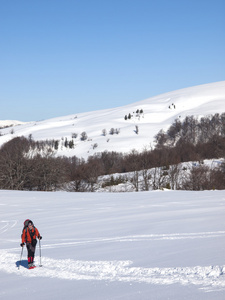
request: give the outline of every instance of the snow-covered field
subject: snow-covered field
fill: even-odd
[[[156,191],[136,193],[75,193],[57,192],[53,193],[35,192],[0,191],[0,299],[8,300],[17,299],[45,299],[110,300],[115,299],[132,300],[167,299],[179,300],[183,299],[194,300],[223,300],[225,293],[225,191],[186,192],[182,191]],[[20,238],[23,222],[27,218],[31,218],[43,237],[41,244],[42,266],[32,270],[27,270],[26,253],[25,248],[21,265],[18,270],[21,251]],[[39,249],[37,245],[36,254],[36,265],[40,264]]]

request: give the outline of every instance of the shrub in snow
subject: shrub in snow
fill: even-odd
[[[86,132],[82,132],[81,135],[81,140],[83,141],[87,140],[88,137]]]
[[[74,148],[74,144],[73,140],[70,140],[69,143],[69,148],[72,149]]]
[[[76,133],[72,133],[72,138],[77,138],[78,134]]]
[[[115,131],[114,127],[113,129],[112,127],[109,132],[111,135],[114,135]]]
[[[102,135],[105,136],[107,135],[107,133],[106,129],[103,129],[102,131]]]

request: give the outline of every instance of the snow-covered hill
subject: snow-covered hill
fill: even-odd
[[[0,128],[1,128],[7,127],[12,126],[10,127],[24,124],[27,122],[23,122],[16,120],[0,120]]]
[[[85,158],[97,152],[107,151],[128,152],[133,149],[141,151],[145,148],[149,149],[150,146],[154,146],[154,136],[162,129],[167,130],[176,118],[184,119],[187,115],[202,116],[225,112],[225,81],[215,83],[192,87],[171,92],[157,96],[125,106],[104,110],[69,115],[42,121],[27,123],[19,126],[13,127],[13,135],[12,128],[1,129],[0,145],[17,136],[27,136],[32,135],[34,140],[40,140],[51,139],[60,140],[60,144],[57,155],[76,156]],[[66,138],[74,143],[74,148],[70,149],[63,146]],[[82,132],[86,132],[88,138],[84,141],[80,140]],[[114,134],[109,133],[114,130]]]

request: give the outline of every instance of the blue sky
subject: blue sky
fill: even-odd
[[[209,1],[193,0],[161,0],[155,1],[145,0],[21,0],[1,0],[0,5],[0,120],[19,120],[23,121],[40,120],[60,116],[121,106],[167,92],[191,86],[225,80],[225,0],[219,0]]]

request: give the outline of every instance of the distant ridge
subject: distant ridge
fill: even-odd
[[[17,125],[26,124],[26,122],[24,122],[16,120],[0,120],[0,127],[16,126]]]
[[[225,81],[218,82],[182,89],[153,97],[134,103],[128,105],[115,108],[76,114],[54,118],[42,121],[25,123],[17,121],[22,125],[13,127],[13,135],[12,128],[1,129],[0,146],[4,143],[17,136],[31,136],[35,140],[49,140],[53,139],[59,141],[59,146],[56,155],[75,156],[85,158],[96,153],[106,151],[129,152],[133,149],[140,151],[154,145],[154,137],[162,128],[165,132],[176,118],[182,120],[187,116],[192,115],[198,117],[225,112]],[[73,147],[71,148],[65,147],[65,141],[72,141]],[[86,134],[84,140],[81,134]]]

